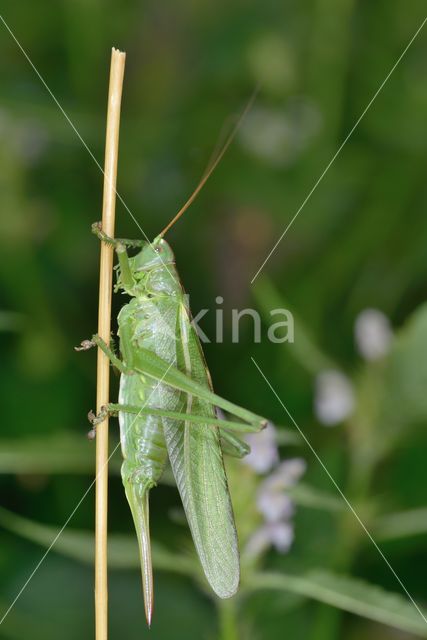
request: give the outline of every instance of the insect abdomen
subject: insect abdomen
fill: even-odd
[[[123,481],[151,487],[155,485],[160,478],[167,460],[167,451],[162,428],[161,419],[157,416],[146,415],[142,416],[120,412],[119,417],[122,451],[124,460],[122,468]],[[147,403],[147,399],[153,392],[149,385],[139,375],[122,375],[120,385],[119,403],[142,407]]]

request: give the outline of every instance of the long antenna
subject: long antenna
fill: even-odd
[[[247,114],[251,109],[259,89],[256,89],[247,104],[244,110],[239,117],[236,124],[228,137],[221,150],[214,161],[210,165],[204,173],[198,185],[185,203],[173,218],[161,232],[158,236],[163,237],[167,231],[171,228],[192,204],[222,159],[234,138],[236,134]]]

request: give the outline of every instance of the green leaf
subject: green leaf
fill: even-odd
[[[298,432],[294,428],[293,430],[283,426],[275,424],[276,428],[276,441],[279,446],[301,446],[304,442],[302,438]]]
[[[71,432],[61,432],[57,434],[32,438],[10,439],[0,440],[0,474],[91,474],[95,475],[95,452],[94,443],[83,436],[77,436]],[[116,446],[117,450],[109,460],[109,473],[119,475],[122,461],[119,449],[114,442],[110,448],[111,454]],[[160,480],[161,484],[176,486],[170,467],[167,467]]]
[[[427,386],[427,305],[424,304],[416,310],[396,337],[387,365],[387,369],[385,373],[385,404],[384,411],[385,419],[395,428],[401,428],[411,423],[427,420],[427,395],[425,391]]]
[[[376,540],[391,540],[425,534],[427,533],[427,506],[421,508],[409,510],[386,515],[379,517],[374,524],[375,536]]]
[[[66,529],[58,536],[61,528],[39,523],[15,514],[10,511],[0,507],[0,525],[9,531],[39,545],[47,549],[52,545],[52,551],[77,561],[92,565],[94,561],[94,536],[92,532],[77,530]],[[136,536],[114,534],[110,534],[108,542],[108,564],[111,569],[140,569],[140,562]],[[170,571],[181,574],[193,576],[197,574],[197,565],[192,557],[171,552],[158,543],[152,541],[152,551],[153,567],[158,570]]]
[[[25,324],[25,316],[20,313],[9,311],[0,311],[0,332],[17,332],[21,331]]]
[[[328,492],[321,491],[308,484],[299,481],[297,484],[287,489],[287,492],[294,502],[299,506],[334,512],[342,511],[346,506],[341,497],[332,494]]]
[[[415,311],[394,338],[391,350],[387,357],[382,360],[367,364],[361,371],[357,386],[358,394],[356,410],[352,420],[352,428],[353,448],[357,450],[358,459],[357,464],[364,467],[375,465],[397,447],[401,439],[411,433],[410,427],[427,420],[427,395],[424,391],[427,387],[427,303]]]
[[[377,586],[353,577],[337,575],[326,571],[318,570],[300,576],[269,573],[261,573],[252,577],[250,586],[255,590],[266,589],[282,590],[305,596],[346,611],[399,629],[407,632],[411,632],[421,637],[427,637],[427,623],[422,616],[427,617],[427,611],[420,614],[412,603],[404,596],[399,594],[388,592]]]
[[[254,287],[253,292],[256,301],[260,307],[263,316],[268,323],[272,322],[270,313],[272,309],[286,309],[291,312],[294,320],[295,332],[295,337],[294,342],[290,343],[285,342],[284,345],[290,346],[289,353],[308,373],[315,375],[325,369],[334,369],[341,368],[327,355],[326,355],[316,343],[309,330],[297,315],[294,310],[278,291],[267,277],[263,276],[258,278]]]
[[[0,441],[0,473],[14,473],[18,474],[37,473],[51,474],[60,473],[70,473],[89,474],[95,472],[95,444],[86,438],[84,432],[79,436],[70,432],[61,432],[53,435],[42,436],[35,438],[7,439]],[[110,467],[113,472],[118,473],[120,468],[120,458],[113,456],[110,462]]]

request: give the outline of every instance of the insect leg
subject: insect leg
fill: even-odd
[[[91,340],[86,340],[82,341],[81,345],[75,348],[76,351],[80,351],[87,350],[97,345],[108,357],[113,365],[122,373],[129,374],[134,372],[128,367],[116,356],[114,352],[107,344],[98,334],[94,334]]]
[[[242,458],[247,455],[250,451],[250,446],[245,442],[231,433],[224,429],[220,429],[221,447],[224,453],[233,457],[238,458]]]
[[[229,432],[246,433],[257,432],[261,429],[258,426],[219,419],[213,416],[203,416],[148,407],[142,407],[135,405],[113,403],[109,403],[102,408],[101,412],[97,415],[90,414],[90,421],[95,425],[104,420],[107,415],[115,416],[120,412],[138,415],[153,415],[179,421],[216,426],[221,428],[221,436],[223,430]]]
[[[121,281],[123,285],[130,287],[134,284],[134,280],[129,263],[129,259],[126,248],[127,246],[136,248],[141,247],[146,243],[142,240],[134,240],[117,238],[113,238],[109,236],[102,230],[100,221],[92,224],[92,231],[101,241],[114,247],[117,254],[120,266]]]
[[[145,245],[146,241],[138,239],[131,239],[113,238],[107,235],[102,229],[101,222],[94,222],[91,228],[93,233],[102,241],[112,246],[116,247],[119,245],[131,247],[135,248],[139,248]]]
[[[101,407],[100,413],[95,415],[92,411],[88,413],[88,418],[91,423],[95,426],[100,423],[104,421],[107,416],[117,416],[119,412],[129,413],[134,415],[143,414],[145,415],[146,413],[142,408],[137,406],[131,405],[109,403]]]
[[[240,418],[250,425],[254,426],[259,430],[263,428],[267,425],[267,420],[218,396],[203,385],[198,383],[175,367],[169,364],[153,352],[143,348],[139,348],[135,363],[135,369],[140,372],[164,384],[194,396],[224,410],[233,415]]]

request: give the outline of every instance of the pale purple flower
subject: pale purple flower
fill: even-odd
[[[290,520],[294,513],[294,504],[286,490],[297,482],[306,469],[305,461],[299,457],[283,461],[279,464],[279,456],[276,431],[273,425],[269,424],[262,432],[248,435],[246,439],[251,448],[251,452],[243,461],[258,473],[266,473],[276,466],[271,473],[263,479],[258,488],[256,499],[257,510],[263,516],[264,522],[251,536],[246,547],[246,551],[249,555],[256,556],[261,554],[271,546],[281,553],[286,553],[291,546],[294,536],[293,526]]]
[[[316,417],[319,421],[326,426],[332,426],[338,424],[351,415],[354,409],[355,401],[354,391],[350,380],[341,372],[337,370],[327,370],[320,373],[316,378],[315,387],[314,409]]]
[[[305,459],[299,458],[293,458],[284,461],[267,477],[265,479],[260,486],[260,491],[268,492],[277,491],[282,491],[289,487],[294,485],[298,481],[305,471],[306,467]]]
[[[277,522],[283,518],[289,518],[293,515],[294,509],[293,503],[289,496],[284,493],[277,492],[259,491],[256,502],[258,511],[261,513],[267,522]]]
[[[306,463],[304,459],[300,458],[292,458],[283,461],[277,468],[272,476],[277,482],[281,483],[284,488],[294,485],[301,477],[305,473],[306,467]]]
[[[258,490],[257,497],[257,507],[259,511],[264,517],[267,522],[276,522],[284,518],[289,518],[293,515],[294,509],[292,501],[286,493],[286,489],[294,485],[305,471],[306,465],[304,460],[300,458],[293,458],[282,462],[261,484]]]
[[[369,361],[373,361],[384,357],[389,351],[393,336],[390,322],[386,315],[377,309],[369,308],[363,311],[357,316],[354,329],[356,346],[358,351],[362,357]]]
[[[246,435],[246,440],[251,448],[250,453],[242,461],[251,467],[255,471],[260,474],[267,473],[279,460],[279,455],[277,443],[276,429],[270,422],[265,429],[258,433],[250,434]]]
[[[256,530],[248,542],[246,548],[246,552],[250,555],[255,556],[262,553],[272,546],[280,553],[286,553],[291,547],[294,537],[293,525],[287,521],[281,521],[279,522],[272,522],[266,523]]]

